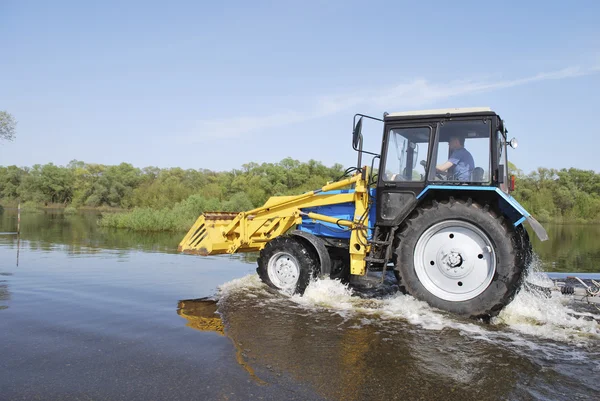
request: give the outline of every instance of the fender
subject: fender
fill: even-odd
[[[327,249],[324,241],[320,238],[310,233],[298,230],[293,230],[289,235],[301,238],[305,241],[309,243],[314,248],[318,255],[320,261],[321,271],[321,276],[326,277],[330,277],[331,271],[331,260]]]
[[[417,196],[417,199],[421,199],[425,194],[432,190],[449,191],[455,192],[466,191],[483,191],[496,192],[499,196],[499,206],[503,213],[510,218],[512,223],[516,227],[523,223],[524,221],[528,221],[530,226],[541,241],[546,241],[548,237],[547,233],[541,224],[528,212],[525,209],[518,201],[498,188],[490,186],[463,186],[429,185]]]

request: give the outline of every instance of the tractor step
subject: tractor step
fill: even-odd
[[[375,240],[371,240],[367,242],[370,244],[381,245],[390,245],[391,243],[391,241],[385,241]]]
[[[386,259],[376,258],[368,257],[366,257],[364,258],[365,262],[376,263],[385,263],[386,261]]]

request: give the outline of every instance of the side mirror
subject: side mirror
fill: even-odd
[[[354,128],[353,133],[353,137],[352,141],[354,150],[358,150],[358,146],[362,135],[361,130],[362,132],[362,121],[363,117],[361,117]]]
[[[508,144],[511,148],[516,149],[518,146],[518,142],[516,138],[512,138],[508,143]]]

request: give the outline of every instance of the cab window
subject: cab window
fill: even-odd
[[[388,136],[385,171],[383,177],[384,181],[425,181],[427,161],[431,131],[431,127],[415,127],[413,128],[399,128],[391,129]]]

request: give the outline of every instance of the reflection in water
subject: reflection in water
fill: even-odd
[[[201,298],[199,299],[181,300],[178,304],[177,314],[188,320],[187,326],[202,331],[212,331],[224,336],[224,329],[222,320],[218,314],[217,316],[217,301],[207,298]]]
[[[544,224],[549,236],[549,241],[540,242],[535,235],[530,235],[533,243],[533,248],[542,261],[544,270],[550,272],[600,272],[600,248],[597,240],[600,236],[600,225],[562,225]]]
[[[102,228],[97,226],[97,221],[100,216],[96,213],[86,213],[70,215],[57,211],[50,210],[39,213],[21,215],[21,239],[28,242],[30,250],[53,250],[57,244],[64,246],[67,252],[74,254],[99,252],[100,248],[109,249],[136,249],[166,252],[175,252],[178,241],[181,234],[177,233],[146,233],[123,230]],[[0,231],[14,231],[16,227],[17,215],[6,210],[0,217]],[[3,242],[17,246],[17,236],[2,238]]]
[[[8,308],[7,302],[6,301],[10,300],[10,293],[8,289],[8,287],[7,280],[3,279],[3,277],[9,276],[13,275],[10,273],[6,273],[0,272],[0,310],[2,310]]]
[[[224,327],[222,319],[217,313],[217,301],[209,298],[200,298],[198,299],[183,300],[179,301],[177,313],[188,321],[186,326],[201,331],[212,331],[224,336]],[[261,384],[265,384],[265,382],[257,376],[254,371],[245,360],[246,355],[244,353],[241,344],[237,343],[232,339],[233,344],[236,350],[236,359],[239,365],[246,370],[252,379]]]
[[[17,235],[17,250],[16,265],[18,268],[19,264],[20,246],[21,243],[20,234],[19,232]]]
[[[579,348],[548,346],[515,335],[506,327],[477,324],[470,321],[452,320],[446,314],[440,314],[421,304],[408,305],[406,310],[393,309],[410,302],[401,295],[387,300],[344,299],[334,292],[323,294],[327,301],[298,303],[295,299],[271,292],[257,280],[250,276],[222,286],[219,301],[203,299],[180,301],[178,313],[189,321],[188,326],[201,330],[215,330],[231,339],[245,368],[264,377],[277,373],[309,385],[325,398],[350,400],[359,399],[423,399],[466,400],[543,398],[561,399],[560,394],[588,394],[600,390],[589,377],[580,379],[581,365],[590,367],[588,358],[598,356],[596,351],[588,355]],[[556,358],[579,358],[576,364],[564,361],[565,366],[554,367]],[[422,325],[409,323],[410,319],[422,321]],[[223,317],[222,323],[216,322],[217,316]],[[395,312],[395,316],[387,315],[387,311]]]

